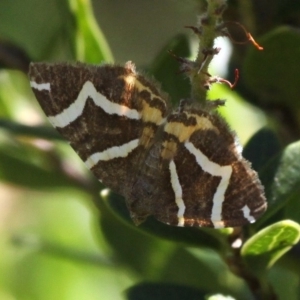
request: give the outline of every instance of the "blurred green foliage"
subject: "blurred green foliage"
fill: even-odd
[[[291,1],[274,1],[271,6],[267,0],[259,6],[257,1],[247,1],[253,4],[251,8],[242,5],[242,1],[230,1],[225,17],[231,20],[238,15],[265,48],[262,53],[250,47],[236,47],[229,66],[241,68],[241,79],[234,92],[223,86],[216,86],[209,97],[226,99],[227,103],[221,112],[245,144],[244,155],[259,173],[266,190],[269,206],[267,213],[256,223],[241,229],[245,242],[240,249],[231,245],[238,233],[231,229],[220,230],[171,227],[150,219],[137,228],[131,222],[123,198],[105,190],[85,169],[77,157],[53,130],[40,124],[44,118],[30,90],[25,72],[29,60],[78,60],[94,63],[113,60],[110,48],[96,21],[89,1],[79,0],[50,1],[30,0],[13,2],[6,0],[0,3],[0,230],[0,299],[7,299],[130,299],[255,299],[258,294],[266,299],[300,299],[300,250],[299,246],[300,224],[300,142],[299,85],[298,80],[300,39],[298,31],[293,28],[300,25],[300,5],[294,5],[293,11],[288,8]],[[188,81],[177,73],[177,62],[165,51],[170,49],[180,56],[191,56],[188,36],[175,34],[170,41],[165,41],[165,47],[144,69],[156,78],[175,103],[188,94]],[[261,25],[259,18],[264,10],[269,25]],[[128,10],[138,3],[128,2]],[[141,11],[144,4],[138,1]]]

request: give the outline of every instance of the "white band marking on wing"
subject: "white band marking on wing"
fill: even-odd
[[[211,161],[198,149],[190,142],[185,142],[185,146],[191,154],[192,153],[195,157],[197,162],[202,169],[213,176],[220,176],[221,180],[214,195],[213,200],[213,205],[212,209],[211,220],[215,228],[220,228],[224,227],[224,223],[222,220],[222,205],[225,197],[225,193],[229,183],[232,172],[232,167],[229,165],[225,166],[221,166]]]
[[[250,223],[254,223],[255,222],[255,218],[250,215],[251,210],[249,208],[246,204],[242,209],[243,214],[244,218],[246,218]]]
[[[177,226],[184,226],[184,217],[185,207],[186,209],[184,202],[182,198],[182,188],[180,184],[176,168],[176,166],[173,160],[171,160],[169,164],[169,168],[171,176],[171,183],[173,190],[175,194],[175,201],[178,207],[178,211],[177,215],[178,219],[178,223]]]
[[[70,106],[65,109],[60,113],[54,116],[49,116],[48,118],[51,124],[55,127],[63,128],[68,125],[72,122],[76,120],[82,113],[86,102],[89,96],[93,100],[95,104],[103,109],[106,113],[111,115],[114,114],[126,117],[130,119],[135,119],[137,120],[141,118],[141,116],[138,111],[134,109],[130,109],[129,107],[115,103],[109,100],[103,95],[96,90],[92,82],[87,81],[83,86],[78,96]],[[31,86],[36,89],[41,90],[46,90],[50,91],[50,84],[38,84],[34,82],[31,82]]]
[[[129,142],[119,146],[114,146],[103,151],[92,154],[85,162],[86,166],[90,169],[96,165],[100,161],[106,161],[111,160],[115,158],[122,157],[127,157],[131,151],[138,147],[139,141],[139,139],[136,139]]]
[[[30,86],[35,89],[40,91],[45,90],[50,92],[51,88],[50,87],[50,83],[40,83],[40,84],[33,81],[30,81]]]

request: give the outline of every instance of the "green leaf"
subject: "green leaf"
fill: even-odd
[[[13,147],[9,145],[0,147],[0,179],[5,182],[8,182],[29,188],[42,189],[53,187],[78,187],[78,182],[74,181],[63,174],[62,172],[55,168],[51,167],[43,167],[39,160],[42,159],[43,153],[33,149],[22,144],[22,147]]]
[[[119,261],[124,263],[136,272],[149,280],[153,280],[161,282],[175,282],[180,285],[188,285],[210,292],[217,290],[225,293],[231,291],[235,296],[248,294],[247,288],[242,280],[233,275],[217,253],[206,248],[189,249],[185,249],[175,243],[171,243],[154,237],[154,234],[148,235],[146,231],[140,230],[136,227],[132,225],[132,220],[125,224],[120,218],[115,218],[110,210],[102,203],[101,212],[101,229]],[[235,288],[230,288],[233,283]]]
[[[296,46],[300,44],[300,35],[298,30],[290,27],[280,27],[267,34],[258,41],[264,47],[264,51],[258,51],[254,47],[250,47],[249,51],[245,59],[242,76],[250,89],[259,96],[264,105],[269,105],[282,104],[293,109],[300,109],[299,93],[300,95],[300,86],[295,79],[299,77],[300,61],[297,59],[300,55],[300,47]]]
[[[144,278],[148,278],[155,280],[163,267],[166,264],[175,245],[172,245],[154,237],[146,234],[139,230],[136,230],[133,226],[129,226],[119,219],[114,217],[108,208],[104,206],[100,208],[101,213],[100,224],[101,231],[104,235],[107,242],[114,251],[114,255],[118,258],[118,263],[122,262]]]
[[[283,152],[276,157],[271,160],[268,164],[261,172],[261,178],[264,185],[265,185],[268,202],[268,209],[265,214],[264,219],[265,219],[273,215],[285,206],[293,198],[295,199],[300,197],[300,159],[299,161],[300,153],[300,142],[296,142],[286,147]],[[287,214],[286,218],[290,218]]]
[[[13,227],[10,221],[7,222],[8,229],[1,237],[1,256],[0,260],[1,270],[0,278],[1,284],[15,299],[26,300],[33,299],[54,300],[52,299],[67,300],[81,299],[88,300],[97,299],[94,295],[100,295],[98,299],[115,300],[124,300],[123,291],[137,282],[137,276],[125,266],[116,261],[109,246],[105,240],[101,232],[97,231],[92,216],[98,214],[93,209],[90,195],[75,189],[60,188],[45,192],[41,191],[37,192],[25,189],[21,195],[21,189],[17,189],[20,196],[16,199],[21,205],[15,205],[13,211],[7,216],[19,221],[19,225]],[[18,238],[21,247],[17,248],[9,242],[11,235]],[[0,300],[9,299],[0,292]],[[2,201],[10,202],[11,198],[5,199],[2,194]],[[112,266],[107,262],[113,262]]]
[[[267,128],[263,128],[257,132],[248,142],[245,147],[243,151],[243,157],[251,162],[252,168],[258,171],[262,169],[271,158],[280,153],[281,149],[277,136],[275,135],[273,131]]]
[[[249,299],[250,295],[250,291],[244,281],[233,274],[225,262],[218,253],[207,248],[196,248],[179,248],[170,255],[167,266],[161,272],[160,280],[167,282],[174,282],[195,287],[207,292],[208,293],[214,293],[217,291],[224,294],[229,294],[239,299]]]
[[[134,286],[130,288],[126,291],[126,295],[128,300],[167,300],[165,299],[173,300],[185,300],[196,299],[198,300],[205,299],[205,293],[204,293],[197,289],[185,286],[181,286],[177,284],[169,284],[149,283],[145,282]]]
[[[298,259],[296,256],[292,263],[294,263],[293,268],[286,268],[284,262],[282,264],[274,265],[268,272],[267,276],[268,280],[272,286],[276,295],[277,295],[278,299],[299,300],[300,296],[299,277],[299,271],[300,271]],[[298,270],[295,272],[290,269]]]
[[[105,38],[98,25],[93,14],[91,3],[89,0],[68,0],[70,8],[72,12],[74,19],[75,26],[73,36],[74,36],[74,40],[76,56],[77,60],[89,63],[99,63],[103,61],[109,62],[113,62],[113,57]]]
[[[299,241],[300,237],[300,225],[290,220],[285,220],[280,222],[273,224],[263,229],[246,241],[241,250],[241,254],[243,257],[248,267],[253,273],[257,274],[261,274],[267,269],[271,267],[280,257],[294,246]]]
[[[284,213],[283,211],[284,218],[288,218],[299,223],[300,223],[300,208],[299,193],[295,193],[290,197],[288,202],[284,207]]]
[[[225,99],[226,101],[225,105],[218,108],[218,111],[221,115],[226,121],[231,129],[235,131],[239,140],[241,144],[245,144],[252,136],[264,126],[266,125],[265,117],[261,110],[251,105],[236,92],[230,89],[226,85],[214,84],[208,94],[209,99]]]
[[[28,77],[22,73],[18,71],[12,70],[1,70],[0,75],[0,117],[2,118],[15,119],[19,118],[22,113],[30,114],[32,110],[32,105],[26,101],[26,96],[29,95],[29,84]]]
[[[53,127],[47,126],[29,126],[5,119],[0,119],[0,128],[5,130],[12,134],[19,135],[21,135],[29,137],[34,137],[41,138],[49,140],[56,140],[65,141],[65,140]]]
[[[16,234],[11,237],[11,242],[15,247],[24,248],[54,257],[69,260],[73,263],[77,262],[80,263],[90,264],[94,266],[105,267],[109,267],[114,266],[114,263],[110,257],[102,255],[98,253],[84,251],[80,249],[76,249],[69,247],[64,246],[59,243],[42,239],[37,235],[27,234],[21,233],[23,234]]]
[[[279,160],[282,154],[280,145],[276,135],[270,129],[266,128],[262,128],[251,138],[245,147],[243,151],[243,156],[252,163],[252,168],[259,172],[259,177],[265,189],[267,200],[271,199],[271,191],[277,169],[279,164]],[[268,204],[268,209],[266,213],[252,226],[255,228],[259,228],[264,221],[269,217],[275,213],[277,207],[274,207],[275,211],[273,210],[272,205]],[[278,221],[277,217],[276,219],[271,221]]]
[[[113,193],[102,193],[102,198],[104,199],[105,203],[113,212],[130,226],[137,230],[141,230],[146,233],[162,238],[176,242],[201,247],[208,247],[213,249],[218,252],[225,252],[227,246],[225,242],[225,236],[233,229],[225,229],[224,231],[206,228],[186,228],[166,225],[158,221],[152,217],[148,217],[146,221],[137,227],[133,223],[130,217],[129,212],[126,206],[124,198]]]
[[[171,99],[172,103],[178,104],[180,100],[189,97],[190,93],[190,84],[188,78],[179,72],[180,63],[167,51],[170,50],[176,55],[182,57],[188,57],[190,54],[190,48],[188,38],[184,35],[178,35],[169,42],[156,58],[151,67],[149,71],[153,74],[156,79],[161,83],[162,90],[168,93]]]

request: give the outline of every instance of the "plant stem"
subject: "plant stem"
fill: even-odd
[[[210,63],[214,55],[217,54],[218,50],[213,48],[215,38],[219,36],[217,28],[222,22],[222,14],[226,5],[226,0],[207,0],[208,5],[207,10],[202,16],[200,16],[198,25],[197,32],[199,39],[199,43],[197,57],[193,68],[190,73],[191,89],[191,94],[192,98],[203,103],[206,101],[207,95],[207,77],[209,76],[208,69]]]

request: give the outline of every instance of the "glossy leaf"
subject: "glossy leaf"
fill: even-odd
[[[300,208],[299,193],[295,193],[290,197],[288,202],[287,205],[285,205],[283,213],[284,217],[292,220],[295,221],[300,224]]]
[[[296,46],[300,44],[300,34],[298,30],[291,27],[279,27],[262,37],[258,42],[265,48],[262,52],[252,47],[249,51],[245,59],[242,76],[251,90],[256,93],[264,104],[268,104],[272,103],[274,105],[279,104],[299,109],[300,105],[299,97],[300,93],[300,86],[295,79],[299,77],[300,61],[294,58],[300,57],[300,48]]]
[[[224,236],[222,232],[214,229],[196,228],[187,228],[171,226],[162,223],[150,217],[143,223],[137,227],[133,223],[130,217],[129,212],[126,206],[124,198],[113,193],[102,193],[102,196],[105,202],[112,211],[119,217],[129,225],[137,229],[149,234],[172,241],[190,245],[196,245],[200,247],[208,247],[213,249],[219,252],[225,251]],[[227,229],[228,232],[232,229]]]
[[[281,264],[276,264],[269,270],[267,275],[268,279],[274,290],[274,291],[278,297],[278,299],[299,300],[300,296],[299,277],[300,266],[299,265],[299,260],[296,259],[291,261],[293,268],[287,268],[284,266],[284,262]]]
[[[123,263],[142,276],[153,279],[157,279],[157,275],[168,261],[170,254],[173,250],[175,245],[168,244],[162,240],[156,238],[152,235],[148,235],[132,226],[123,222],[120,218],[116,218],[106,206],[100,204],[101,213],[100,222],[100,227],[105,237],[107,242],[113,250],[118,261]]]
[[[208,293],[214,293],[217,291],[225,295],[228,294],[240,299],[247,299],[251,298],[251,294],[247,286],[243,280],[234,275],[226,264],[219,255],[218,253],[207,248],[179,248],[173,252],[168,261],[168,265],[162,270],[160,280],[167,282],[175,282],[179,284],[183,284],[195,287],[207,292]],[[186,266],[190,266],[187,269]]]
[[[278,139],[274,133],[269,128],[263,128],[257,132],[248,142],[243,150],[243,154],[244,158],[250,161],[253,169],[257,171],[261,170],[268,162],[272,158],[280,153],[281,149]]]
[[[179,247],[173,237],[173,244],[170,238],[159,239],[159,234],[140,229],[134,225],[130,219],[126,225],[123,219],[113,217],[111,210],[101,206],[101,229],[110,245],[118,257],[118,261],[123,262],[144,277],[161,283],[170,282],[176,282],[177,285],[187,285],[210,292],[215,291],[216,288],[223,292],[233,291],[233,294],[238,296],[249,293],[242,280],[233,275],[217,253],[208,249],[203,247],[196,249],[187,249]],[[203,246],[205,241],[199,241]],[[231,287],[234,281],[234,288]],[[179,239],[183,237],[179,234]]]
[[[263,273],[267,269],[271,267],[274,263],[294,245],[299,242],[300,236],[300,226],[299,224],[289,220],[285,220],[280,222],[273,224],[263,229],[246,241],[241,250],[241,254],[247,264],[248,268],[252,270],[253,273],[259,274]]]
[[[277,212],[286,205],[287,205],[292,197],[300,197],[300,159],[299,161],[300,153],[300,142],[296,142],[291,144],[284,149],[284,151],[270,161],[266,167],[261,172],[261,178],[266,187],[266,191],[268,202],[268,209],[265,214],[265,218],[272,216],[273,214]],[[287,214],[286,216],[288,219],[289,217]]]

